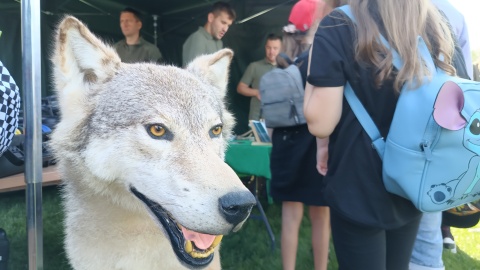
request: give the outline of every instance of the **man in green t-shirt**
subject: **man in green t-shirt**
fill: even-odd
[[[259,90],[259,83],[262,76],[269,71],[277,67],[276,57],[280,54],[282,42],[281,37],[273,34],[269,34],[265,46],[265,53],[266,55],[264,59],[250,63],[242,77],[237,87],[237,92],[245,96],[251,97],[249,115],[249,120],[259,120],[261,117],[261,104],[260,100],[261,98]]]
[[[151,62],[160,63],[162,60],[162,56],[159,50],[155,45],[144,40],[140,35],[140,30],[142,27],[141,14],[137,11],[131,8],[127,7],[120,13],[120,26],[125,39],[122,40],[113,45],[123,62],[127,63],[146,62]]]
[[[203,27],[199,27],[197,31],[191,34],[187,39],[183,45],[183,50],[182,54],[183,60],[182,62],[184,66],[200,55],[214,53],[223,48],[223,43],[221,40],[226,33],[236,17],[235,11],[233,9],[227,2],[216,2],[212,7],[211,11],[208,14],[207,21]]]

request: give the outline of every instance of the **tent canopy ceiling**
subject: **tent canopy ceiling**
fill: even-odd
[[[158,17],[157,31],[159,36],[171,34],[176,32],[175,30],[196,22],[205,20],[205,15],[211,6],[217,0],[47,0],[41,0],[41,4],[42,14],[48,17],[59,18],[65,14],[69,14],[75,16],[89,24],[89,27],[99,34],[115,37],[121,36],[119,25],[119,13],[126,7],[131,7],[139,11],[143,16],[144,26],[142,30],[143,35],[153,38],[153,29],[154,15]],[[237,22],[259,12],[278,6],[280,10],[290,9],[295,0],[231,0],[230,3],[238,13]],[[20,6],[20,0],[0,0],[0,11],[5,12],[19,12]],[[274,17],[261,15],[251,20],[261,20],[267,17],[271,20]]]
[[[143,16],[142,36],[148,41],[156,44],[164,57],[165,62],[169,64],[181,65],[182,45],[187,37],[205,23],[207,14],[211,6],[217,0],[40,0],[41,4],[42,90],[43,96],[52,94],[51,69],[48,59],[51,52],[53,32],[57,23],[64,15],[69,14],[74,16],[86,23],[90,30],[109,43],[113,43],[123,38],[119,24],[119,14],[126,7],[131,7],[139,11]],[[258,60],[265,56],[264,43],[268,33],[274,33],[281,34],[282,26],[287,25],[289,12],[296,0],[224,0],[231,4],[237,14],[237,19],[223,39],[224,46],[232,49],[235,54],[231,67],[229,89],[229,103],[237,118],[236,134],[246,131],[248,119],[249,98],[240,95],[234,90],[247,66],[250,62]],[[21,56],[20,43],[21,7],[20,0],[0,0],[0,28],[3,32],[0,42],[0,59],[10,69],[20,86],[22,85]],[[154,28],[154,15],[158,16],[156,26]]]

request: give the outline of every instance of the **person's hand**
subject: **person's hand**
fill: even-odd
[[[319,139],[321,138],[316,138],[317,148],[317,161],[316,168],[319,173],[324,176],[325,176],[328,170],[328,164],[327,166],[328,160],[328,146],[329,138]]]
[[[328,170],[328,164],[327,166],[328,158],[328,148],[326,152],[325,150],[324,153],[317,151],[317,163],[316,168],[319,173],[324,176],[325,176]]]
[[[257,88],[256,90],[257,94],[256,93],[256,98],[259,100],[261,100],[261,97],[260,92]]]

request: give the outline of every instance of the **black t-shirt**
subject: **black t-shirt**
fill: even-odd
[[[328,172],[324,180],[323,196],[331,208],[345,218],[355,222],[371,226],[388,229],[401,226],[418,217],[420,213],[410,201],[387,192],[382,181],[382,168],[381,161],[376,151],[371,145],[371,140],[358,121],[344,97],[342,114],[339,122],[330,137],[328,168]],[[380,88],[375,87],[373,70],[365,64],[355,61],[354,52],[355,31],[352,23],[346,15],[339,11],[334,11],[323,19],[316,33],[313,45],[310,68],[310,74],[307,79],[310,84],[320,87],[333,87],[344,86],[348,80],[354,91],[379,129],[383,137],[387,135],[393,116],[398,97],[393,88],[393,81],[385,81]]]

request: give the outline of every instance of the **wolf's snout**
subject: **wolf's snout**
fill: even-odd
[[[231,224],[235,226],[245,220],[249,215],[253,206],[257,203],[253,195],[248,191],[242,191],[240,192],[232,192],[227,194],[223,196],[219,199],[220,211],[227,221]]]

